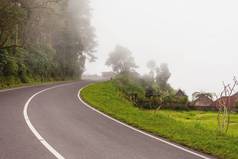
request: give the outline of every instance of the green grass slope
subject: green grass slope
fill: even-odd
[[[133,106],[130,102],[123,98],[122,94],[118,91],[117,86],[111,81],[107,82],[93,84],[83,89],[81,93],[81,97],[88,103],[97,109],[113,117],[129,124],[133,126],[151,133],[155,135],[164,137],[170,140],[178,143],[192,148],[198,150],[218,156],[219,158],[234,159],[238,159],[238,115],[232,115],[232,123],[228,135],[218,136],[216,132],[216,113],[210,112],[188,111],[181,111],[161,110],[156,113],[152,111],[143,110]]]

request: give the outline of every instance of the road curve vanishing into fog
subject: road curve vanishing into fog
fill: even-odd
[[[4,91],[0,91],[0,159],[53,159],[57,158],[74,159],[202,159],[209,159],[211,157],[192,151],[171,143],[166,143],[166,141],[150,136],[109,118],[92,109],[78,98],[78,93],[80,89],[90,83],[89,81],[82,81],[78,82],[63,84],[55,84],[40,86],[23,88]]]

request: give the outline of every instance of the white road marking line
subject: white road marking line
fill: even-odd
[[[64,157],[51,146],[39,133],[32,124],[29,118],[28,113],[28,108],[30,103],[33,99],[33,98],[42,93],[52,89],[68,85],[70,85],[73,83],[69,83],[67,84],[63,84],[48,88],[40,91],[36,93],[29,98],[25,104],[24,108],[23,113],[24,118],[28,126],[32,132],[36,137],[48,150],[49,151],[57,158],[60,159],[65,159]]]
[[[98,110],[94,108],[85,102],[81,99],[80,94],[83,89],[87,87],[86,85],[85,87],[81,88],[78,93],[78,99],[86,106],[92,110],[100,114],[109,119],[126,127],[142,134],[159,141],[164,143],[181,150],[187,152],[203,159],[212,159],[210,158],[205,156],[198,153],[194,152],[190,150],[175,144],[167,141],[161,138],[157,137],[154,136],[138,129],[133,127],[118,120],[113,118]]]

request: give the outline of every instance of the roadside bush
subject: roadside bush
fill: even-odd
[[[141,100],[138,101],[137,106],[144,109],[155,109],[161,106],[162,104],[162,102],[160,98],[158,97],[153,97],[149,98],[145,98]]]
[[[188,109],[187,105],[188,101],[188,97],[183,97],[177,96],[176,97],[175,92],[170,86],[168,90],[161,90],[155,83],[150,85],[145,85],[143,79],[139,76],[134,73],[125,72],[118,75],[117,75],[114,81],[117,86],[119,89],[125,96],[128,99],[132,102],[137,106],[144,109],[156,109],[160,107],[162,108],[169,109],[177,109],[186,110]]]
[[[18,71],[18,75],[22,83],[26,83],[30,82],[30,80],[28,76],[27,75],[27,68],[24,64],[20,63],[18,63],[18,67],[19,67]]]
[[[12,58],[8,56],[6,59],[6,64],[3,69],[3,75],[8,76],[16,76],[18,71],[18,66],[16,60],[15,60]]]
[[[53,49],[48,46],[41,46],[37,45],[39,46],[33,46],[29,48],[29,52],[26,59],[26,64],[30,69],[28,70],[30,74],[38,78],[35,79],[40,79],[41,81],[45,81],[49,79],[55,70],[52,69],[54,64],[52,63],[55,52]]]
[[[7,63],[7,54],[8,54],[6,50],[4,50],[0,49],[0,76],[4,75],[3,74],[3,71],[5,66]]]
[[[137,97],[138,98],[143,99],[145,95],[145,92],[143,88],[140,83],[140,79],[137,77],[136,77],[129,73],[122,73],[117,76],[115,80],[116,84],[121,91],[126,95],[128,96],[132,95],[136,95]]]
[[[153,87],[149,86],[145,89],[145,96],[146,98],[150,98],[156,96],[157,96],[157,95],[156,91]]]
[[[9,76],[2,76],[0,79],[1,85],[0,86],[3,88],[9,87],[10,86],[14,86],[22,82],[16,77],[11,75]]]
[[[184,97],[176,97],[175,95],[173,102],[174,103],[185,105],[188,103],[188,97],[182,96]]]

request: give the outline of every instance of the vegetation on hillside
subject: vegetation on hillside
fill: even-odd
[[[166,63],[163,63],[159,66],[157,66],[155,61],[152,60],[147,63],[147,67],[150,69],[149,73],[142,76],[134,70],[137,66],[130,50],[124,47],[120,46],[116,46],[116,48],[109,54],[109,58],[106,62],[106,65],[110,66],[116,75],[114,78],[116,83],[118,87],[125,97],[138,106],[148,109],[158,109],[162,107],[169,107],[171,106],[182,109],[187,109],[186,105],[188,101],[188,97],[186,95],[182,96],[176,96],[176,90],[173,89],[168,82],[171,75],[171,73]]]
[[[97,83],[89,86],[82,90],[81,95],[82,98],[91,105],[103,112],[114,117],[131,125],[152,133],[156,135],[164,137],[176,142],[204,152],[212,154],[218,156],[219,158],[234,159],[238,159],[238,148],[237,144],[238,140],[238,135],[237,131],[238,127],[238,114],[232,114],[232,119],[230,128],[227,134],[222,135],[218,135],[216,130],[217,128],[217,120],[216,122],[217,113],[213,112],[189,111],[183,111],[161,110],[157,112],[149,110],[142,109],[135,107],[133,103],[125,98],[120,89],[115,81],[108,81],[110,82]]]
[[[72,0],[0,0],[0,87],[7,87],[14,84],[25,83],[36,81],[63,80],[70,79],[79,79],[84,69],[85,61],[87,57],[92,59],[94,58],[93,53],[95,45],[94,32],[90,22],[90,13],[88,0],[70,1]]]

